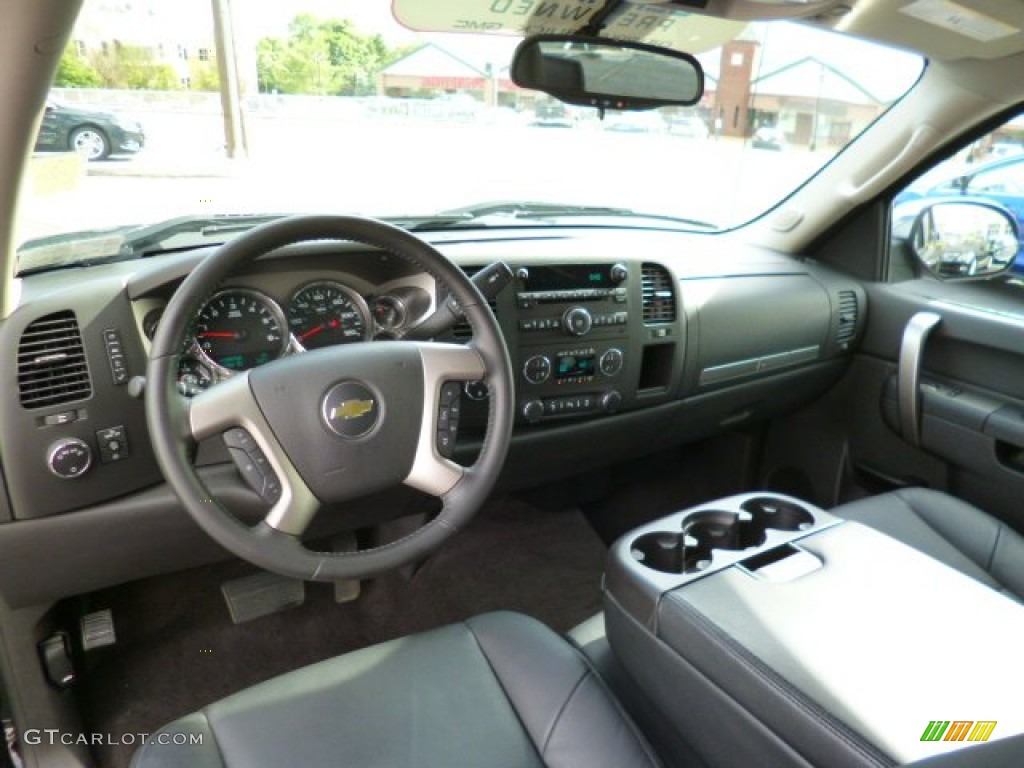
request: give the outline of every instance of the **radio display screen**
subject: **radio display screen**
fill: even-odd
[[[525,283],[525,289],[530,292],[541,291],[574,290],[592,288],[610,288],[614,285],[611,276],[612,265],[584,265],[538,266],[529,268],[529,275]]]
[[[561,355],[556,358],[555,379],[558,380],[581,376],[591,376],[594,374],[596,355],[590,354],[588,355]]]

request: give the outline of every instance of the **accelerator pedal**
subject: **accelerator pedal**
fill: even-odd
[[[303,581],[289,578],[268,572],[261,572],[222,583],[221,590],[234,624],[240,624],[294,607],[301,606],[305,600],[305,585]]]
[[[334,591],[334,599],[336,603],[341,604],[356,601],[361,595],[361,581],[357,579],[343,579],[333,581]],[[345,532],[337,535],[331,539],[331,550],[336,553],[350,553],[358,551],[358,542],[354,532]]]

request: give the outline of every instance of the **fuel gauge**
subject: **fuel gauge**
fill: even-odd
[[[399,298],[388,295],[376,297],[372,302],[371,309],[375,324],[379,334],[394,334],[404,326],[407,318],[407,311],[405,303]]]

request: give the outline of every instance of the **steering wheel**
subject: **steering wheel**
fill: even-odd
[[[265,569],[303,580],[329,580],[368,577],[424,557],[471,519],[494,486],[507,452],[513,421],[512,368],[502,334],[484,298],[464,274],[433,247],[404,230],[377,220],[340,216],[296,216],[261,225],[225,244],[196,268],[172,295],[154,337],[147,370],[146,418],[157,461],[184,508],[207,534],[229,551]],[[325,239],[357,241],[404,259],[446,285],[465,314],[475,335],[469,345],[404,341],[340,345],[289,356],[240,373],[187,400],[177,391],[176,377],[184,340],[203,304],[238,266],[290,244]],[[349,553],[318,552],[308,548],[300,538],[322,504],[336,504],[404,483],[441,499],[441,513],[409,536],[376,548]],[[270,498],[276,499],[262,521],[250,527],[237,520],[205,488],[190,459],[197,442],[227,432],[229,443],[268,463],[279,483]],[[437,448],[440,409],[458,395],[458,381],[485,380],[490,394],[488,424],[479,456],[473,465],[465,468],[441,456]]]

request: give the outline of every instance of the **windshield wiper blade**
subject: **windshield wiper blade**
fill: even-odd
[[[442,215],[469,217],[469,221],[489,217],[507,217],[515,219],[536,219],[598,217],[643,219],[714,230],[719,229],[715,224],[702,220],[652,213],[646,213],[627,208],[609,206],[564,204],[539,201],[494,201],[443,211]]]

